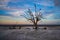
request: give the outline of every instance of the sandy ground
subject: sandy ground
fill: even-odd
[[[60,40],[60,30],[50,30],[46,29],[48,30],[41,29],[35,30],[36,29],[32,29],[26,28],[28,29],[8,29],[4,30],[6,29],[2,30],[4,29],[0,30],[0,40]]]

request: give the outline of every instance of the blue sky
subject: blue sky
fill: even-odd
[[[41,23],[44,24],[60,24],[60,20],[59,22],[60,18],[60,0],[0,0],[0,24],[9,24],[9,23],[11,24],[15,24],[17,21],[17,24],[21,24],[25,23],[25,24],[29,23],[26,19],[20,16],[21,15],[25,13],[25,10],[26,12],[29,7],[32,11],[34,14],[34,4],[36,4],[37,8],[37,12],[40,8],[41,10],[42,15],[43,13],[43,17],[47,18],[46,19],[42,19],[42,22]],[[38,23],[40,24],[40,22]]]

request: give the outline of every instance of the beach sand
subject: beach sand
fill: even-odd
[[[32,28],[22,28],[20,29],[4,29],[0,30],[0,40],[60,40],[60,30],[55,30],[45,29],[47,30],[40,28],[37,30],[36,30]]]

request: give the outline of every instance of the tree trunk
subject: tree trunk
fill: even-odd
[[[37,23],[33,24],[35,25],[35,29],[37,29]]]
[[[21,29],[21,26],[18,28]]]

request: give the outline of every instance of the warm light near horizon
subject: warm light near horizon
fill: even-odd
[[[0,24],[34,24],[30,22],[26,20],[27,21],[22,21],[24,20],[20,21],[16,20],[18,21],[14,20],[16,21],[12,20],[7,20],[3,21],[0,21]],[[59,21],[60,21],[60,20],[40,20],[42,21],[38,22],[38,24],[55,24],[60,23]]]

